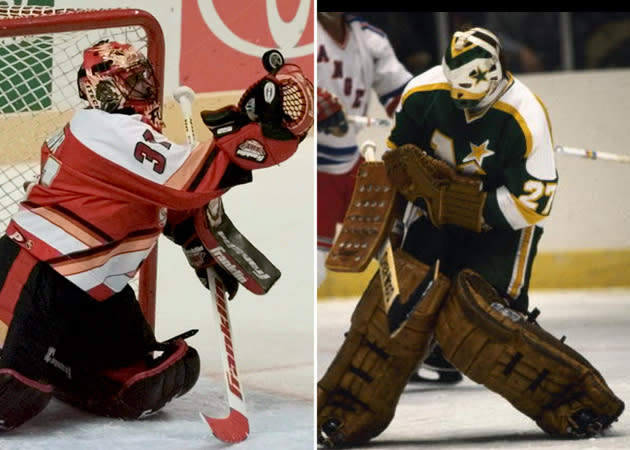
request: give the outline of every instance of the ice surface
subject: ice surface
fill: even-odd
[[[534,422],[520,413],[499,396],[465,378],[463,382],[452,386],[439,388],[417,383],[408,385],[403,393],[393,421],[387,429],[367,446],[361,447],[370,449],[389,448],[398,450],[417,449],[481,449],[485,450],[516,449],[584,450],[589,449],[630,449],[630,420],[627,413],[623,414],[604,437],[581,440],[562,440],[550,438],[537,428]],[[531,292],[530,306],[539,308],[542,312],[538,319],[540,324],[557,337],[567,336],[566,343],[582,353],[602,374],[611,388],[627,405],[630,400],[630,289]],[[318,345],[317,374],[318,379],[322,376],[343,339],[355,301],[333,300],[319,302],[317,315]]]

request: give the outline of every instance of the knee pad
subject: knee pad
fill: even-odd
[[[48,404],[52,396],[52,386],[47,384],[41,383],[26,377],[14,370],[3,367],[0,371],[0,431],[7,431],[15,428],[21,425],[42,411]]]
[[[139,419],[155,413],[171,400],[183,395],[191,389],[199,378],[200,368],[200,359],[196,350],[188,346],[182,338],[169,343],[159,358],[150,357],[131,366],[92,373],[81,373],[73,372],[73,379],[62,385],[55,385],[54,393],[55,397],[80,408],[96,414],[125,419]]]
[[[455,277],[451,293],[441,309],[436,326],[436,336],[445,356],[455,367],[474,381],[483,385],[507,399],[514,407],[534,420],[541,429],[550,434],[562,437],[584,438],[596,435],[617,419],[624,409],[624,403],[614,395],[599,372],[580,354],[541,328],[533,319],[533,315],[520,313],[512,309],[506,300],[485,280],[478,274],[470,270],[464,270]]]
[[[350,329],[341,348],[318,384],[317,401],[318,442],[327,446],[355,444],[365,442],[381,433],[391,422],[400,396],[411,374],[419,363],[427,354],[439,308],[451,282],[446,277],[440,276],[411,313],[408,321],[394,337],[390,337],[388,318],[383,299],[380,277],[377,272],[365,291],[352,316]],[[395,252],[395,260],[402,300],[408,301],[411,295],[429,272],[429,268],[401,250]]]

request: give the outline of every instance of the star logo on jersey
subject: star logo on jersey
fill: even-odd
[[[465,163],[470,162],[474,162],[480,170],[483,163],[483,159],[490,156],[494,155],[495,152],[488,148],[489,140],[487,140],[480,145],[475,145],[473,142],[469,143],[471,150],[471,152],[463,158],[462,162]]]

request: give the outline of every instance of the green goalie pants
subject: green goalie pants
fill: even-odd
[[[501,293],[511,297],[513,308],[525,312],[528,307],[528,291],[532,265],[537,252],[537,246],[543,231],[541,227],[533,226],[518,230],[494,230],[478,233],[452,226],[445,225],[440,229],[434,227],[426,217],[421,217],[413,222],[407,231],[402,248],[423,263],[431,265],[436,259],[440,258],[440,271],[451,278],[463,269],[468,268],[477,272]]]

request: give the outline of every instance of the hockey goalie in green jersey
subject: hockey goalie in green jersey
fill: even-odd
[[[420,196],[412,201],[405,214],[407,230],[404,248],[422,261],[430,264],[439,256],[442,270],[451,275],[466,267],[477,270],[496,287],[526,308],[528,283],[537,244],[542,234],[544,221],[550,212],[558,180],[554,157],[551,127],[545,107],[538,97],[503,67],[498,39],[489,30],[474,28],[468,31],[455,33],[444,56],[442,66],[437,66],[416,77],[407,85],[387,145],[393,151],[409,143],[452,168],[454,172],[478,181],[483,194],[468,202],[468,214],[474,214],[472,226],[463,227],[430,214],[438,205],[426,206],[431,200]]]
[[[318,442],[329,447],[363,443],[379,435],[391,422],[400,396],[415,369],[439,349],[446,366],[505,398],[514,407],[532,419],[544,432],[558,437],[585,438],[600,435],[623,413],[625,403],[612,392],[599,372],[581,355],[537,323],[538,309],[529,310],[528,286],[544,220],[549,216],[558,181],[549,119],[542,102],[504,67],[499,39],[487,29],[474,28],[454,33],[441,64],[413,78],[405,87],[382,160],[365,164],[384,164],[389,182],[403,198],[405,228],[401,247],[392,253],[396,278],[374,275],[353,312],[350,329],[341,348],[318,384]],[[411,305],[401,326],[390,328],[397,315],[395,305]],[[387,301],[390,290],[398,293],[392,302]],[[369,170],[361,168],[362,176],[369,178]],[[367,186],[378,186],[369,180],[361,182]]]

